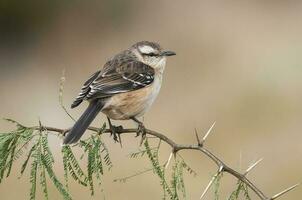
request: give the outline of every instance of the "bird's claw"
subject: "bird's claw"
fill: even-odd
[[[144,125],[142,124],[144,123],[139,123],[138,126],[136,133],[136,137],[138,137],[139,135],[143,135],[142,136],[146,134],[146,129]]]
[[[110,128],[111,134],[111,136],[113,136],[114,141],[119,143],[121,142],[120,135],[121,131],[122,133],[123,127],[121,126],[113,126],[113,124]]]
[[[140,134],[142,137],[140,143],[141,146],[146,137],[146,129],[144,125],[142,124],[144,123],[139,123],[138,126],[136,133],[136,137],[138,137]]]

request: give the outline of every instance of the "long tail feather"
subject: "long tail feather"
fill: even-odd
[[[91,101],[88,107],[82,115],[77,121],[74,125],[73,127],[68,134],[64,139],[63,143],[65,144],[69,144],[77,142],[81,137],[99,112],[100,112],[104,105],[104,103],[100,100]]]

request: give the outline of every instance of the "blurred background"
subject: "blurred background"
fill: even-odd
[[[164,48],[177,52],[177,56],[169,58],[161,92],[153,107],[146,115],[144,120],[147,127],[162,132],[179,143],[195,143],[194,127],[203,135],[215,120],[216,126],[206,145],[228,164],[239,170],[244,170],[257,159],[264,158],[262,162],[249,176],[266,194],[270,196],[293,184],[302,181],[302,122],[302,20],[302,1],[265,0],[259,1],[180,1],[98,0],[82,1],[78,0],[64,1],[30,0],[26,1],[8,0],[0,0],[0,88],[1,98],[0,111],[1,117],[12,118],[28,126],[36,125],[39,119],[46,125],[64,128],[71,127],[73,123],[60,107],[58,98],[60,77],[64,68],[66,72],[66,80],[64,92],[64,102],[68,108],[84,81],[105,63],[108,58],[138,41],[147,40],[159,42]],[[128,155],[139,148],[140,139],[130,136],[123,136],[123,148],[113,142],[107,135],[103,137],[110,151],[114,166],[111,172],[105,174],[103,183],[97,191],[95,197],[90,197],[88,189],[80,186],[75,183],[71,184],[70,191],[74,199],[160,199],[162,195],[159,179],[151,173],[139,176],[130,180],[126,183],[114,183],[113,179],[126,176],[150,167],[150,163],[146,159],[131,160]],[[183,152],[182,155],[190,166],[197,171],[198,177],[185,176],[188,199],[198,199],[216,169],[215,165],[208,159],[195,152]],[[14,171],[15,175],[5,180],[0,186],[1,200],[28,199],[30,185],[26,176],[18,180],[19,168]],[[61,140],[54,136],[50,136],[51,147],[57,158],[56,170],[62,180],[62,167],[60,157]],[[235,180],[226,174],[221,187],[221,199],[225,199],[234,188]],[[279,199],[301,199],[302,189],[299,188]],[[85,103],[69,113],[78,118],[86,107]],[[162,163],[169,157],[170,149],[164,145],[161,151]],[[50,199],[61,199],[60,194],[50,185]],[[1,120],[0,125],[1,132],[13,129],[11,125]],[[106,118],[100,114],[94,125],[100,125]],[[211,191],[205,199],[214,199]],[[128,127],[134,127],[133,123],[122,123]]]

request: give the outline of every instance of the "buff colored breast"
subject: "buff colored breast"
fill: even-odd
[[[157,96],[159,92],[162,80],[162,75],[160,74],[154,81],[151,85],[144,88],[129,92],[119,94],[115,95],[108,100],[102,110],[102,112],[112,119],[119,120],[126,120],[132,117],[138,117],[143,115],[150,107],[154,101]]]

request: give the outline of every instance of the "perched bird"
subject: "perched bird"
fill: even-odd
[[[138,133],[144,131],[144,125],[136,118],[143,115],[151,106],[158,94],[161,86],[164,70],[166,63],[166,57],[176,55],[173,51],[164,51],[157,43],[145,41],[141,41],[133,45],[129,48],[119,53],[113,57],[105,64],[103,68],[92,75],[84,84],[79,94],[72,104],[71,108],[77,107],[84,99],[90,103],[87,109],[77,121],[64,140],[64,144],[70,144],[78,141],[100,111],[107,116],[111,132],[117,142],[117,127],[112,125],[110,119],[119,120],[126,120],[131,119],[138,123]]]

